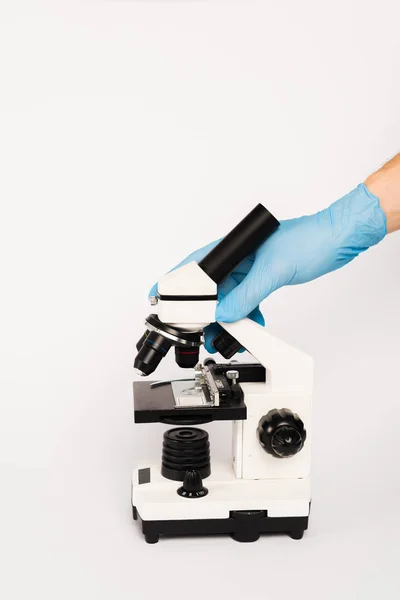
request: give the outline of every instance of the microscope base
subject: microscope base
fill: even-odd
[[[212,465],[212,474],[202,482],[209,492],[204,498],[183,498],[176,493],[181,483],[163,478],[158,465],[147,465],[135,470],[133,475],[132,496],[133,518],[141,521],[141,527],[147,543],[157,543],[161,535],[197,535],[230,534],[235,541],[250,542],[257,541],[262,533],[285,533],[294,539],[301,539],[308,526],[310,499],[310,479],[277,480],[249,480],[237,479],[230,464],[225,463]]]
[[[230,516],[225,519],[172,520],[168,521],[142,521],[136,507],[133,507],[133,516],[134,520],[140,519],[143,534],[147,543],[153,544],[158,542],[160,535],[172,536],[179,535],[202,535],[230,534],[233,539],[240,542],[252,542],[257,541],[262,533],[284,533],[296,540],[302,539],[304,532],[308,527],[308,517],[279,517],[275,518],[267,516],[267,511],[230,511]]]

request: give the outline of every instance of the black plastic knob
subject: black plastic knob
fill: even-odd
[[[213,345],[216,351],[220,353],[224,358],[228,360],[234,356],[242,347],[240,343],[229,333],[224,330],[213,340]]]
[[[306,432],[304,425],[299,416],[288,409],[273,409],[260,420],[258,430],[257,430],[261,444],[266,452],[277,458],[288,458],[300,452],[304,445],[306,438]]]
[[[186,471],[184,478],[183,485],[177,491],[180,496],[187,498],[200,498],[205,496],[208,494],[208,490],[203,485],[201,474],[195,469]]]

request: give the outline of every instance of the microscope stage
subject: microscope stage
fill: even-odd
[[[205,403],[201,406],[196,407],[182,405],[178,407],[171,382],[157,387],[151,387],[154,382],[148,381],[134,382],[134,414],[136,423],[147,423],[160,422],[176,424],[189,422],[189,424],[210,422],[220,420],[242,420],[246,418],[246,407],[243,398],[239,401],[226,403],[216,407]]]
[[[195,378],[159,382],[143,381],[134,382],[134,407],[135,423],[141,423],[162,422],[176,425],[183,424],[197,424],[215,421],[229,420],[233,421],[246,419],[247,411],[243,391],[240,384],[250,382],[265,382],[267,370],[258,363],[243,363],[237,362],[216,364],[213,360],[195,371]],[[237,372],[238,382],[228,378],[233,372]]]

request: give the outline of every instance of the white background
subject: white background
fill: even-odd
[[[265,302],[264,311],[271,331],[313,355],[316,363],[313,452],[313,508],[309,531],[300,543],[285,537],[263,538],[255,544],[237,544],[227,537],[161,540],[157,546],[147,546],[130,514],[130,475],[136,460],[160,455],[162,425],[134,426],[131,389],[134,346],[148,312],[147,291],[155,280],[190,251],[222,235],[260,200],[280,219],[317,211],[347,192],[399,150],[400,130],[400,9],[397,0],[275,1],[33,1],[2,0],[0,6],[0,237],[1,254],[0,369],[0,597],[5,598],[109,599],[240,598],[283,596],[321,600],[399,598],[400,473],[399,462],[400,285],[399,278],[400,235],[395,234],[340,271],[305,286],[281,290]],[[230,429],[228,423],[209,425],[214,458],[230,456]],[[158,371],[159,377],[178,373],[170,356]]]

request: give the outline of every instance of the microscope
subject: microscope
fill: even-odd
[[[214,322],[217,302],[217,286],[243,260],[278,229],[280,222],[260,203],[198,263],[190,262],[159,279],[157,297],[149,298],[154,311],[145,321],[146,331],[138,343],[134,368],[143,379],[152,374],[173,346],[178,366],[191,370],[190,376],[164,381],[134,381],[134,423],[162,423],[172,426],[164,433],[160,460],[143,460],[134,469],[132,480],[132,500],[133,518],[139,521],[147,543],[157,543],[160,536],[226,534],[241,542],[254,542],[264,533],[285,533],[294,539],[301,539],[308,526],[311,498],[310,475],[311,410],[313,387],[313,361],[308,355],[273,336],[263,327],[247,318],[233,323],[220,323],[221,331],[212,344],[226,362],[217,362],[210,357],[199,363],[199,354],[205,327]],[[209,435],[200,425],[223,420],[232,421],[232,460],[224,462],[212,461]],[[231,360],[242,347],[254,358],[249,362]]]

